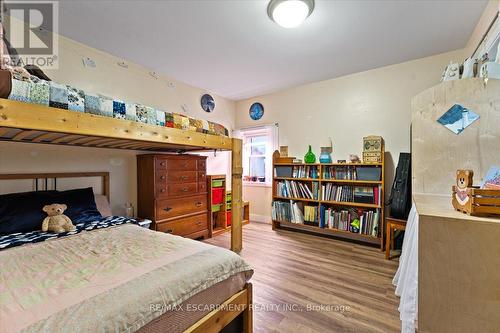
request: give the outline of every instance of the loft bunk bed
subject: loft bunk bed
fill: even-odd
[[[177,128],[164,127],[122,119],[118,119],[87,113],[80,112],[0,98],[0,141],[48,144],[148,151],[179,153],[221,150],[222,151],[231,151],[232,169],[232,202],[233,207],[231,237],[231,251],[240,252],[242,248],[242,146],[242,140],[225,136],[185,130]]]

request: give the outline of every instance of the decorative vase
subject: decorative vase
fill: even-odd
[[[330,147],[320,147],[321,151],[321,153],[319,159],[320,163],[332,163],[331,152],[332,152],[332,148]]]
[[[314,163],[316,162],[316,158],[315,154],[312,151],[311,145],[309,145],[309,147],[308,151],[305,155],[304,158],[304,162],[307,163]]]

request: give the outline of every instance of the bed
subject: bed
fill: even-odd
[[[70,202],[75,210],[67,214],[81,214],[92,217],[80,220],[80,215],[71,215],[77,230],[57,235],[26,227],[20,232],[13,232],[11,225],[6,226],[5,213],[0,218],[0,332],[142,332],[252,332],[251,312],[252,292],[249,280],[253,271],[236,253],[203,243],[142,228],[137,224],[137,220],[115,216],[100,216],[95,200],[82,199],[93,195],[93,189],[80,189],[61,191],[56,189],[57,179],[67,177],[89,177],[102,176],[102,193],[109,196],[109,173],[62,174],[0,175],[0,179],[33,179],[35,191],[0,197],[0,214],[4,208],[2,204],[15,203],[7,209],[14,212],[17,206],[23,207],[23,214],[43,202],[65,198]],[[80,200],[86,207],[79,207]]]
[[[242,248],[242,218],[241,214],[242,200],[242,140],[223,135],[218,135],[205,131],[192,130],[191,126],[177,128],[174,121],[173,127],[161,126],[150,123],[105,116],[96,112],[82,112],[61,108],[61,103],[52,98],[54,103],[50,103],[50,89],[49,93],[49,107],[45,102],[36,104],[25,98],[20,98],[21,94],[16,87],[15,98],[12,94],[12,78],[10,72],[0,71],[0,84],[0,96],[10,96],[12,99],[0,98],[0,141],[40,144],[61,145],[148,151],[178,153],[206,151],[231,151],[232,203],[233,209],[231,235],[231,251],[240,252]],[[108,104],[109,111],[109,100],[103,104]],[[31,88],[27,88],[32,94]]]

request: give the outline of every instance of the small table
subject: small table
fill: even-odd
[[[386,259],[390,260],[391,259],[390,255],[390,251],[394,246],[393,241],[394,233],[394,229],[401,230],[405,230],[407,221],[390,217],[386,217],[386,240],[385,247],[386,251],[385,255]]]

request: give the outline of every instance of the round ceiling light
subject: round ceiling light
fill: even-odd
[[[271,19],[279,25],[285,28],[293,28],[298,26],[305,21],[305,20],[312,12],[314,8],[314,0],[271,0],[269,4],[267,9],[268,15]]]

